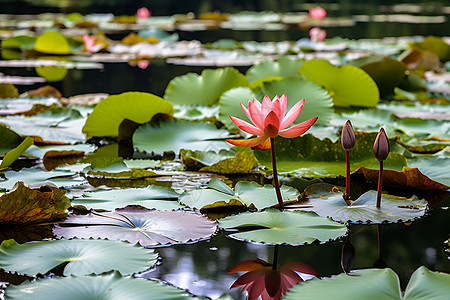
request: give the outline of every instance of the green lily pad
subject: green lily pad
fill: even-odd
[[[55,82],[60,81],[64,79],[68,72],[68,69],[64,67],[56,66],[38,66],[40,67],[36,67],[36,74],[46,79],[47,82]]]
[[[100,176],[106,178],[141,178],[159,176],[154,171],[142,169],[131,169],[121,160],[116,161],[116,158],[100,161],[101,165],[100,165],[95,162],[91,163],[91,165],[85,168],[83,171],[87,176]]]
[[[222,93],[232,88],[239,87],[245,87],[249,85],[248,80],[234,68],[229,67],[212,70],[210,69],[203,70],[201,74],[189,73],[185,75],[178,76],[171,80],[168,85],[165,92],[164,98],[174,104],[190,105],[194,104],[199,105],[211,105],[217,103]]]
[[[295,211],[285,211],[281,212],[275,209],[270,209],[263,212],[248,212],[221,219],[219,221],[219,227],[223,228],[226,230],[242,228],[246,230],[242,232],[228,234],[231,238],[262,243],[277,244],[302,245],[309,244],[316,242],[325,242],[338,239],[346,234],[347,230],[346,226],[333,221],[327,218],[319,217],[315,213]]]
[[[0,169],[2,169],[8,167],[28,149],[33,143],[33,139],[29,138],[31,137],[26,137],[19,146],[18,146],[7,153],[4,157],[0,164]]]
[[[2,48],[19,48],[22,50],[30,50],[34,49],[36,41],[36,38],[34,37],[29,36],[25,35],[19,35],[6,39],[2,40],[1,43]]]
[[[334,103],[328,92],[315,83],[301,78],[287,78],[285,79],[272,81],[264,83],[262,88],[258,89],[256,93],[259,99],[263,99],[264,95],[268,95],[272,98],[276,95],[280,95],[286,93],[287,97],[287,111],[299,101],[305,98],[305,104],[298,118],[293,122],[296,124],[318,116],[317,124],[325,124],[332,118],[334,111],[332,107]]]
[[[90,136],[108,136],[117,137],[119,134],[119,125],[126,119],[141,124],[148,122],[157,114],[165,114],[172,115],[174,110],[171,103],[153,94],[140,92],[126,92],[118,95],[112,95],[104,99],[95,107],[93,112],[89,115],[83,128],[83,132]]]
[[[218,151],[221,149],[228,149],[232,146],[224,140],[228,135],[228,131],[224,130],[219,130],[212,124],[204,122],[194,122],[183,120],[173,120],[164,122],[144,124],[137,129],[133,136],[133,145],[141,151],[160,153],[167,151],[173,151],[177,154],[181,149],[198,150],[206,151],[211,150]]]
[[[213,105],[209,106],[203,105],[174,105],[175,110],[174,115],[175,118],[191,120],[201,120],[209,118],[216,117],[219,109],[218,105]]]
[[[20,145],[23,142],[24,138],[23,138],[15,132],[5,126],[0,124],[0,136],[2,137],[0,140],[0,155],[3,155]]]
[[[344,107],[352,106],[375,107],[379,100],[379,90],[374,80],[364,71],[358,67],[347,65],[336,67],[326,60],[320,59],[314,59],[304,63],[300,68],[299,72],[304,75],[306,79],[310,80],[323,87],[329,92],[333,100],[335,106]]]
[[[158,281],[144,279],[132,277],[123,277],[117,270],[112,273],[98,276],[83,276],[57,277],[49,279],[42,279],[31,283],[27,281],[18,286],[10,285],[5,292],[7,299],[36,300],[61,299],[69,300],[90,299],[100,299],[111,300],[125,298],[132,300],[145,300],[149,299],[156,300],[171,300],[196,299],[185,291]]]
[[[202,209],[221,208],[234,206],[261,209],[278,205],[278,201],[276,196],[275,189],[272,185],[267,185],[261,186],[254,182],[249,182],[239,181],[235,186],[234,191],[219,179],[213,176],[207,188],[194,190],[181,195],[179,201],[183,204],[193,208]],[[281,186],[281,191],[283,202],[288,203],[296,201],[299,193],[296,189],[286,186]]]
[[[412,43],[412,47],[413,46],[417,47],[423,50],[430,51],[434,53],[439,57],[440,61],[444,62],[444,63],[450,60],[450,45],[447,43],[441,38],[440,37],[428,36],[423,41],[419,42]]]
[[[68,39],[58,32],[48,31],[37,37],[34,48],[34,50],[44,53],[53,54],[58,54],[62,55],[71,54],[72,52],[69,45]]]
[[[4,172],[4,176],[8,179],[0,181],[0,189],[4,189],[9,190],[13,188],[17,181],[22,181],[26,185],[38,185],[50,182],[59,187],[66,187],[78,185],[81,185],[88,182],[83,178],[74,178],[75,173],[71,172],[56,171],[54,170],[50,171],[46,171],[35,169],[22,169],[18,172],[14,171],[8,171]]]
[[[300,209],[308,211],[313,211],[323,217],[328,217],[337,222],[347,222],[363,224],[380,224],[385,223],[408,222],[413,221],[421,217],[425,214],[427,207],[427,202],[424,200],[420,200],[415,196],[408,198],[386,194],[382,194],[380,209],[376,207],[377,192],[372,190],[366,192],[348,206],[340,191],[333,192],[333,186],[326,184],[315,184],[306,188],[307,201],[302,202],[302,206],[310,205],[311,207]]]
[[[204,152],[202,151],[182,151],[182,159],[188,170],[191,170],[205,172],[211,172],[225,174],[241,174],[250,173],[254,168],[258,166],[258,162],[255,157],[253,151],[243,151],[237,152],[222,150],[218,153],[211,151]]]
[[[182,207],[173,199],[177,199],[180,195],[170,188],[151,185],[145,188],[123,189],[117,189],[98,191],[85,193],[80,197],[72,200],[72,206],[79,208],[80,207],[90,210],[90,209],[101,210],[108,210],[112,211],[117,208],[129,205],[140,205],[147,208],[154,208],[160,210],[174,210]]]
[[[216,223],[201,215],[182,211],[165,211],[149,210],[139,206],[127,206],[114,212],[94,213],[87,215],[71,215],[62,223],[54,227],[53,232],[58,238],[106,238],[110,240],[125,241],[132,243],[138,243],[143,247],[164,245],[178,243],[187,243],[211,237],[216,231],[217,227]]]
[[[423,156],[413,157],[410,159],[408,159],[408,167],[414,168],[418,168],[422,174],[426,176],[432,180],[446,186],[450,189],[450,175],[448,170],[442,166],[448,166],[450,162],[450,157],[445,157],[437,155],[431,156]]]
[[[301,66],[303,65],[304,61],[299,59],[294,59],[287,57],[280,57],[277,61],[269,60],[265,60],[253,66],[246,72],[246,76],[253,87],[254,86],[260,86],[263,82],[275,80],[279,80],[288,77],[301,77],[298,71]]]
[[[64,276],[73,275],[79,275],[98,274],[114,270],[127,274],[142,272],[150,268],[156,264],[158,256],[153,250],[134,245],[128,243],[103,240],[85,240],[81,239],[65,240],[57,240],[20,244],[11,239],[3,241],[0,247],[0,264],[5,271],[13,272],[30,275],[44,274],[66,262],[63,272]]]
[[[231,115],[250,122],[246,116],[243,110],[240,105],[242,102],[247,108],[247,99],[251,100],[256,98],[256,94],[248,87],[238,87],[230,89],[222,94],[219,100],[219,119],[227,128],[232,129],[238,129],[238,126],[233,122],[231,120],[229,116]]]
[[[392,269],[369,269],[352,271],[349,275],[345,274],[341,274],[330,278],[315,278],[299,284],[291,288],[286,294],[284,299],[289,300],[301,298],[322,300],[326,299],[347,300],[372,299],[387,300],[424,300],[431,299],[442,300],[447,299],[450,292],[450,274],[429,271],[426,267],[422,266],[415,271],[411,277],[404,293],[402,294],[398,276]]]

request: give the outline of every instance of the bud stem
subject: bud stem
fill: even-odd
[[[350,154],[349,156],[350,151],[345,151],[346,153],[346,189],[344,197],[345,201],[346,200],[349,198],[350,194]]]
[[[284,211],[284,204],[283,202],[279,184],[277,170],[276,161],[275,142],[274,143],[275,138],[270,137],[271,145],[271,154],[272,158],[273,176],[273,184],[275,188],[276,193],[280,211]]]
[[[381,203],[381,197],[383,181],[383,161],[381,160],[378,162],[380,163],[379,172],[378,182],[377,197],[376,207],[379,208]]]

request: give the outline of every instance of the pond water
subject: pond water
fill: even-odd
[[[405,287],[411,275],[419,266],[424,265],[432,270],[450,272],[450,262],[443,246],[444,241],[449,238],[448,222],[450,215],[450,191],[430,192],[403,190],[393,190],[392,193],[401,195],[418,193],[425,199],[433,202],[433,206],[423,218],[410,224],[397,224],[376,226],[350,225],[350,239],[356,250],[356,254],[353,269],[370,268],[379,258],[382,248],[382,257],[386,264],[399,275],[402,287]],[[223,294],[228,294],[234,299],[245,299],[240,293],[240,288],[232,290],[228,289],[239,275],[226,273],[227,269],[241,261],[259,258],[268,261],[272,261],[274,246],[250,243],[228,238],[223,232],[219,232],[213,239],[190,244],[156,248],[162,258],[161,264],[139,276],[164,280],[174,285],[188,290],[195,295],[204,296],[216,299]],[[145,70],[126,62],[104,62],[102,70],[92,70],[70,69],[63,80],[50,83],[66,97],[90,93],[100,93],[117,94],[129,91],[143,91],[162,96],[169,81],[175,77],[190,72],[200,73],[206,66],[187,66],[171,64],[161,59],[154,59]],[[444,10],[424,4],[426,15],[436,17],[444,17],[444,22],[432,18],[432,23],[366,22],[364,16],[373,16],[388,11],[392,14],[401,12],[397,6],[379,6],[369,5],[365,8],[359,5],[350,10],[348,4],[341,7],[346,16],[360,14],[359,22],[351,26],[333,26],[327,27],[328,38],[339,36],[351,39],[370,38],[382,38],[386,36],[396,36],[429,35],[444,36],[450,34],[448,23],[450,5],[443,3],[439,4]],[[321,245],[316,244],[296,247],[292,246],[280,246],[279,265],[293,261],[305,262],[315,268],[322,277],[341,273],[341,253],[344,240],[339,240]],[[270,31],[254,30],[231,30],[225,29],[190,31],[177,30],[180,40],[198,40],[204,43],[213,42],[224,38],[245,41],[275,42],[288,40],[295,41],[308,36],[307,30],[295,29]],[[36,76],[34,68],[19,68],[10,67],[0,69],[3,74],[15,76]],[[21,232],[15,229],[14,233],[0,235],[0,239],[13,238],[24,241],[28,239],[21,239]],[[31,86],[25,85],[16,85],[21,93],[48,83],[38,83]],[[377,188],[360,179],[359,184],[364,190]],[[329,179],[330,183],[343,185],[343,178]],[[337,15],[339,10],[334,6],[329,10],[331,15]],[[237,67],[241,73],[245,73],[250,66]],[[124,34],[110,35],[115,38],[123,37]],[[404,7],[414,10],[415,5]],[[8,281],[1,278],[5,274],[0,274],[0,281]],[[49,237],[48,233],[42,237]]]

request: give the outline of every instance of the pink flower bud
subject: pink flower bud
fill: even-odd
[[[325,9],[324,9],[320,7],[316,7],[309,9],[309,16],[314,19],[318,19],[320,20],[325,18],[327,13],[326,13]]]
[[[151,12],[145,7],[141,7],[143,8],[138,9],[136,13],[136,17],[138,17],[140,19],[146,19],[150,17],[151,16]]]

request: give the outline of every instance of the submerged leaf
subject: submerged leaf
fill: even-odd
[[[31,189],[27,187],[22,182],[18,181],[16,189],[0,196],[0,223],[26,223],[45,222],[63,218],[65,215],[65,211],[70,205],[70,200],[65,195],[66,191],[49,186],[43,186],[38,189]]]
[[[75,275],[79,276],[91,274],[99,274],[113,270],[126,274],[138,273],[147,270],[156,264],[158,256],[153,250],[134,245],[128,243],[103,240],[85,240],[81,239],[65,240],[57,240],[20,244],[11,239],[2,242],[0,246],[0,264],[4,270],[29,275],[44,274],[62,264],[66,263],[63,274],[64,276]]]
[[[144,209],[139,206],[128,206],[122,209],[116,209],[116,212],[93,213],[86,215],[72,215],[67,218],[65,222],[58,225],[53,230],[54,234],[60,238],[106,238],[112,240],[127,241],[131,243],[138,243],[145,247],[171,244],[178,243],[186,243],[208,238],[215,233],[217,227],[216,223],[201,215],[179,211],[160,211]]]

